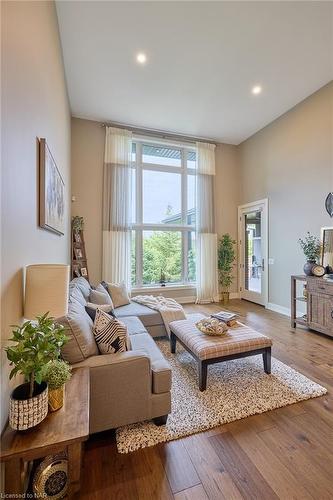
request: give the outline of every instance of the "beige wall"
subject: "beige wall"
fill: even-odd
[[[269,257],[274,259],[274,265],[269,266],[269,302],[286,308],[290,308],[290,275],[302,273],[304,257],[298,244],[298,238],[304,236],[307,231],[319,236],[321,226],[333,226],[333,221],[325,211],[324,202],[328,192],[333,191],[333,83],[330,83],[239,146],[240,155],[242,187],[241,202],[246,203],[265,198],[269,199]]]
[[[217,232],[219,237],[225,233],[229,233],[237,242],[237,210],[240,198],[240,172],[239,153],[236,146],[221,144],[216,147],[216,173],[215,190],[216,220]],[[234,268],[234,280],[230,290],[233,293],[237,293],[238,288],[237,279],[237,262]]]
[[[96,283],[101,280],[102,268],[102,191],[105,130],[100,123],[92,121],[72,118],[71,136],[72,194],[76,199],[72,203],[72,215],[78,215],[84,217],[84,229],[85,243],[88,262],[89,278],[92,283]]]
[[[35,263],[67,263],[69,259],[69,206],[70,184],[70,116],[58,30],[56,11],[53,2],[1,2],[2,24],[2,126],[1,132],[2,146],[2,186],[1,213],[2,235],[1,276],[1,298],[2,314],[1,329],[2,347],[10,332],[10,325],[20,322],[22,318],[22,281],[24,265]],[[36,142],[36,137],[46,137],[66,186],[66,204],[67,222],[65,236],[58,236],[38,227],[38,172]],[[8,368],[2,348],[1,427],[7,418],[7,404],[10,387],[7,381]]]
[[[90,278],[92,282],[98,282],[103,278],[101,269],[102,255],[102,193],[105,129],[97,122],[72,117],[72,195],[76,197],[72,205],[72,214],[83,216],[85,221],[85,238]],[[239,197],[239,169],[236,146],[222,145],[217,145],[216,154],[216,171],[215,194],[217,202],[216,211],[217,230],[219,235],[225,232],[230,232],[236,239],[237,225],[237,208]],[[193,288],[169,292],[174,298],[196,296]],[[237,291],[236,279],[232,291]]]

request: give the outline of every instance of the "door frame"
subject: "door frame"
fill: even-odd
[[[245,256],[245,246],[243,243],[243,237],[242,233],[243,225],[242,216],[244,212],[253,209],[254,211],[256,207],[261,206],[262,208],[262,230],[263,240],[262,253],[264,261],[264,279],[262,283],[263,288],[262,293],[263,301],[258,303],[266,307],[268,303],[269,278],[268,257],[269,252],[268,251],[268,219],[269,215],[268,198],[263,199],[238,206],[238,272],[238,289],[240,298],[242,299],[242,289],[244,281],[244,266],[243,264]]]

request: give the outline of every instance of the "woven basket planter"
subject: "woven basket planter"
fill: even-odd
[[[49,389],[48,394],[48,398],[49,408],[51,412],[56,411],[60,409],[63,405],[64,399],[64,386],[61,387],[57,389]]]
[[[36,395],[31,398],[27,397],[29,393],[29,384],[23,384],[15,388],[10,397],[9,412],[9,423],[12,428],[16,430],[26,430],[37,425],[47,416],[48,410],[48,385],[43,381],[41,384],[35,384],[35,391]]]

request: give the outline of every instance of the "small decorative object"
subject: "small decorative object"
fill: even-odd
[[[198,329],[203,333],[207,335],[214,336],[222,336],[226,334],[228,330],[228,327],[225,322],[220,321],[214,318],[204,318],[195,324]]]
[[[5,349],[10,365],[15,365],[10,374],[10,380],[18,373],[23,374],[27,382],[15,388],[11,395],[9,409],[9,423],[12,428],[16,430],[25,430],[38,424],[46,417],[48,409],[48,391],[47,384],[42,381],[42,368],[51,360],[59,357],[61,348],[68,340],[64,332],[64,327],[55,324],[52,318],[47,314],[37,317],[36,321],[26,321],[20,326],[16,326],[13,332],[13,337],[9,340],[16,344]]]
[[[73,231],[78,232],[78,231],[82,231],[84,226],[84,221],[83,217],[77,216],[73,216],[72,219],[72,227]]]
[[[75,248],[74,251],[76,259],[79,260],[83,259],[83,254],[81,249],[79,248]]]
[[[221,286],[222,290],[222,302],[225,303],[229,302],[230,289],[233,279],[232,273],[236,256],[234,245],[236,244],[236,241],[231,238],[230,234],[226,233],[220,238],[218,245],[218,264],[219,282]]]
[[[162,287],[165,287],[166,285],[166,278],[165,274],[161,268],[160,279],[160,281],[159,281]]]
[[[299,242],[304,254],[307,259],[307,261],[304,266],[304,273],[308,276],[312,276],[312,268],[314,264],[316,264],[321,254],[321,243],[319,238],[310,234],[308,231],[307,234],[303,241],[300,237]]]
[[[317,277],[321,277],[324,276],[325,272],[325,267],[321,265],[317,264],[314,264],[311,269],[312,274]]]
[[[39,152],[40,168],[40,189],[39,212],[40,225],[41,227],[58,234],[63,235],[65,231],[65,185],[54,159],[44,138],[39,141],[40,148]]]
[[[325,201],[325,205],[327,213],[331,216],[329,217],[333,217],[333,192],[330,192],[327,197]]]
[[[84,267],[82,267],[81,270],[81,276],[86,277],[88,276],[88,273],[86,268]]]
[[[79,244],[81,244],[81,242],[82,242],[80,233],[77,231],[75,231],[74,234],[75,242]]]
[[[33,479],[33,491],[37,499],[38,498],[51,498],[54,500],[58,500],[65,497],[68,485],[68,460],[66,454],[63,452],[56,455],[49,455],[40,463],[35,472]]]
[[[306,284],[303,286],[303,296],[306,300],[308,296],[308,292]]]
[[[60,409],[63,405],[64,397],[64,386],[66,382],[70,379],[71,375],[71,368],[69,364],[61,360],[56,359],[50,361],[45,366],[43,370],[43,379],[48,385],[48,397],[49,407],[51,411],[56,411]]]

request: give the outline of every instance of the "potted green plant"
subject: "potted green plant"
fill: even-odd
[[[43,370],[43,379],[48,385],[48,397],[49,407],[51,411],[56,411],[63,406],[64,394],[64,386],[66,382],[70,379],[71,375],[71,368],[69,364],[62,360],[56,359],[48,362],[45,366]]]
[[[47,383],[42,380],[42,371],[44,366],[51,360],[59,357],[61,348],[68,340],[64,332],[64,327],[54,323],[54,319],[50,317],[46,314],[36,318],[36,320],[24,322],[21,326],[14,326],[13,335],[10,341],[14,342],[15,346],[7,346],[6,352],[10,365],[15,365],[10,374],[10,379],[19,373],[25,377],[26,383],[22,384],[15,388],[10,397],[9,416],[9,423],[12,428],[18,430],[25,430],[38,424],[46,417],[48,409],[48,390]]]
[[[236,256],[235,247],[236,241],[231,238],[230,234],[226,233],[220,239],[218,245],[218,268],[219,282],[221,286],[222,294],[222,300],[225,304],[229,301],[230,289],[233,279],[232,273]]]
[[[310,234],[308,231],[304,239],[299,238],[299,243],[307,260],[303,268],[304,272],[307,276],[312,276],[312,269],[313,265],[317,263],[321,253],[321,242],[319,238]]]

